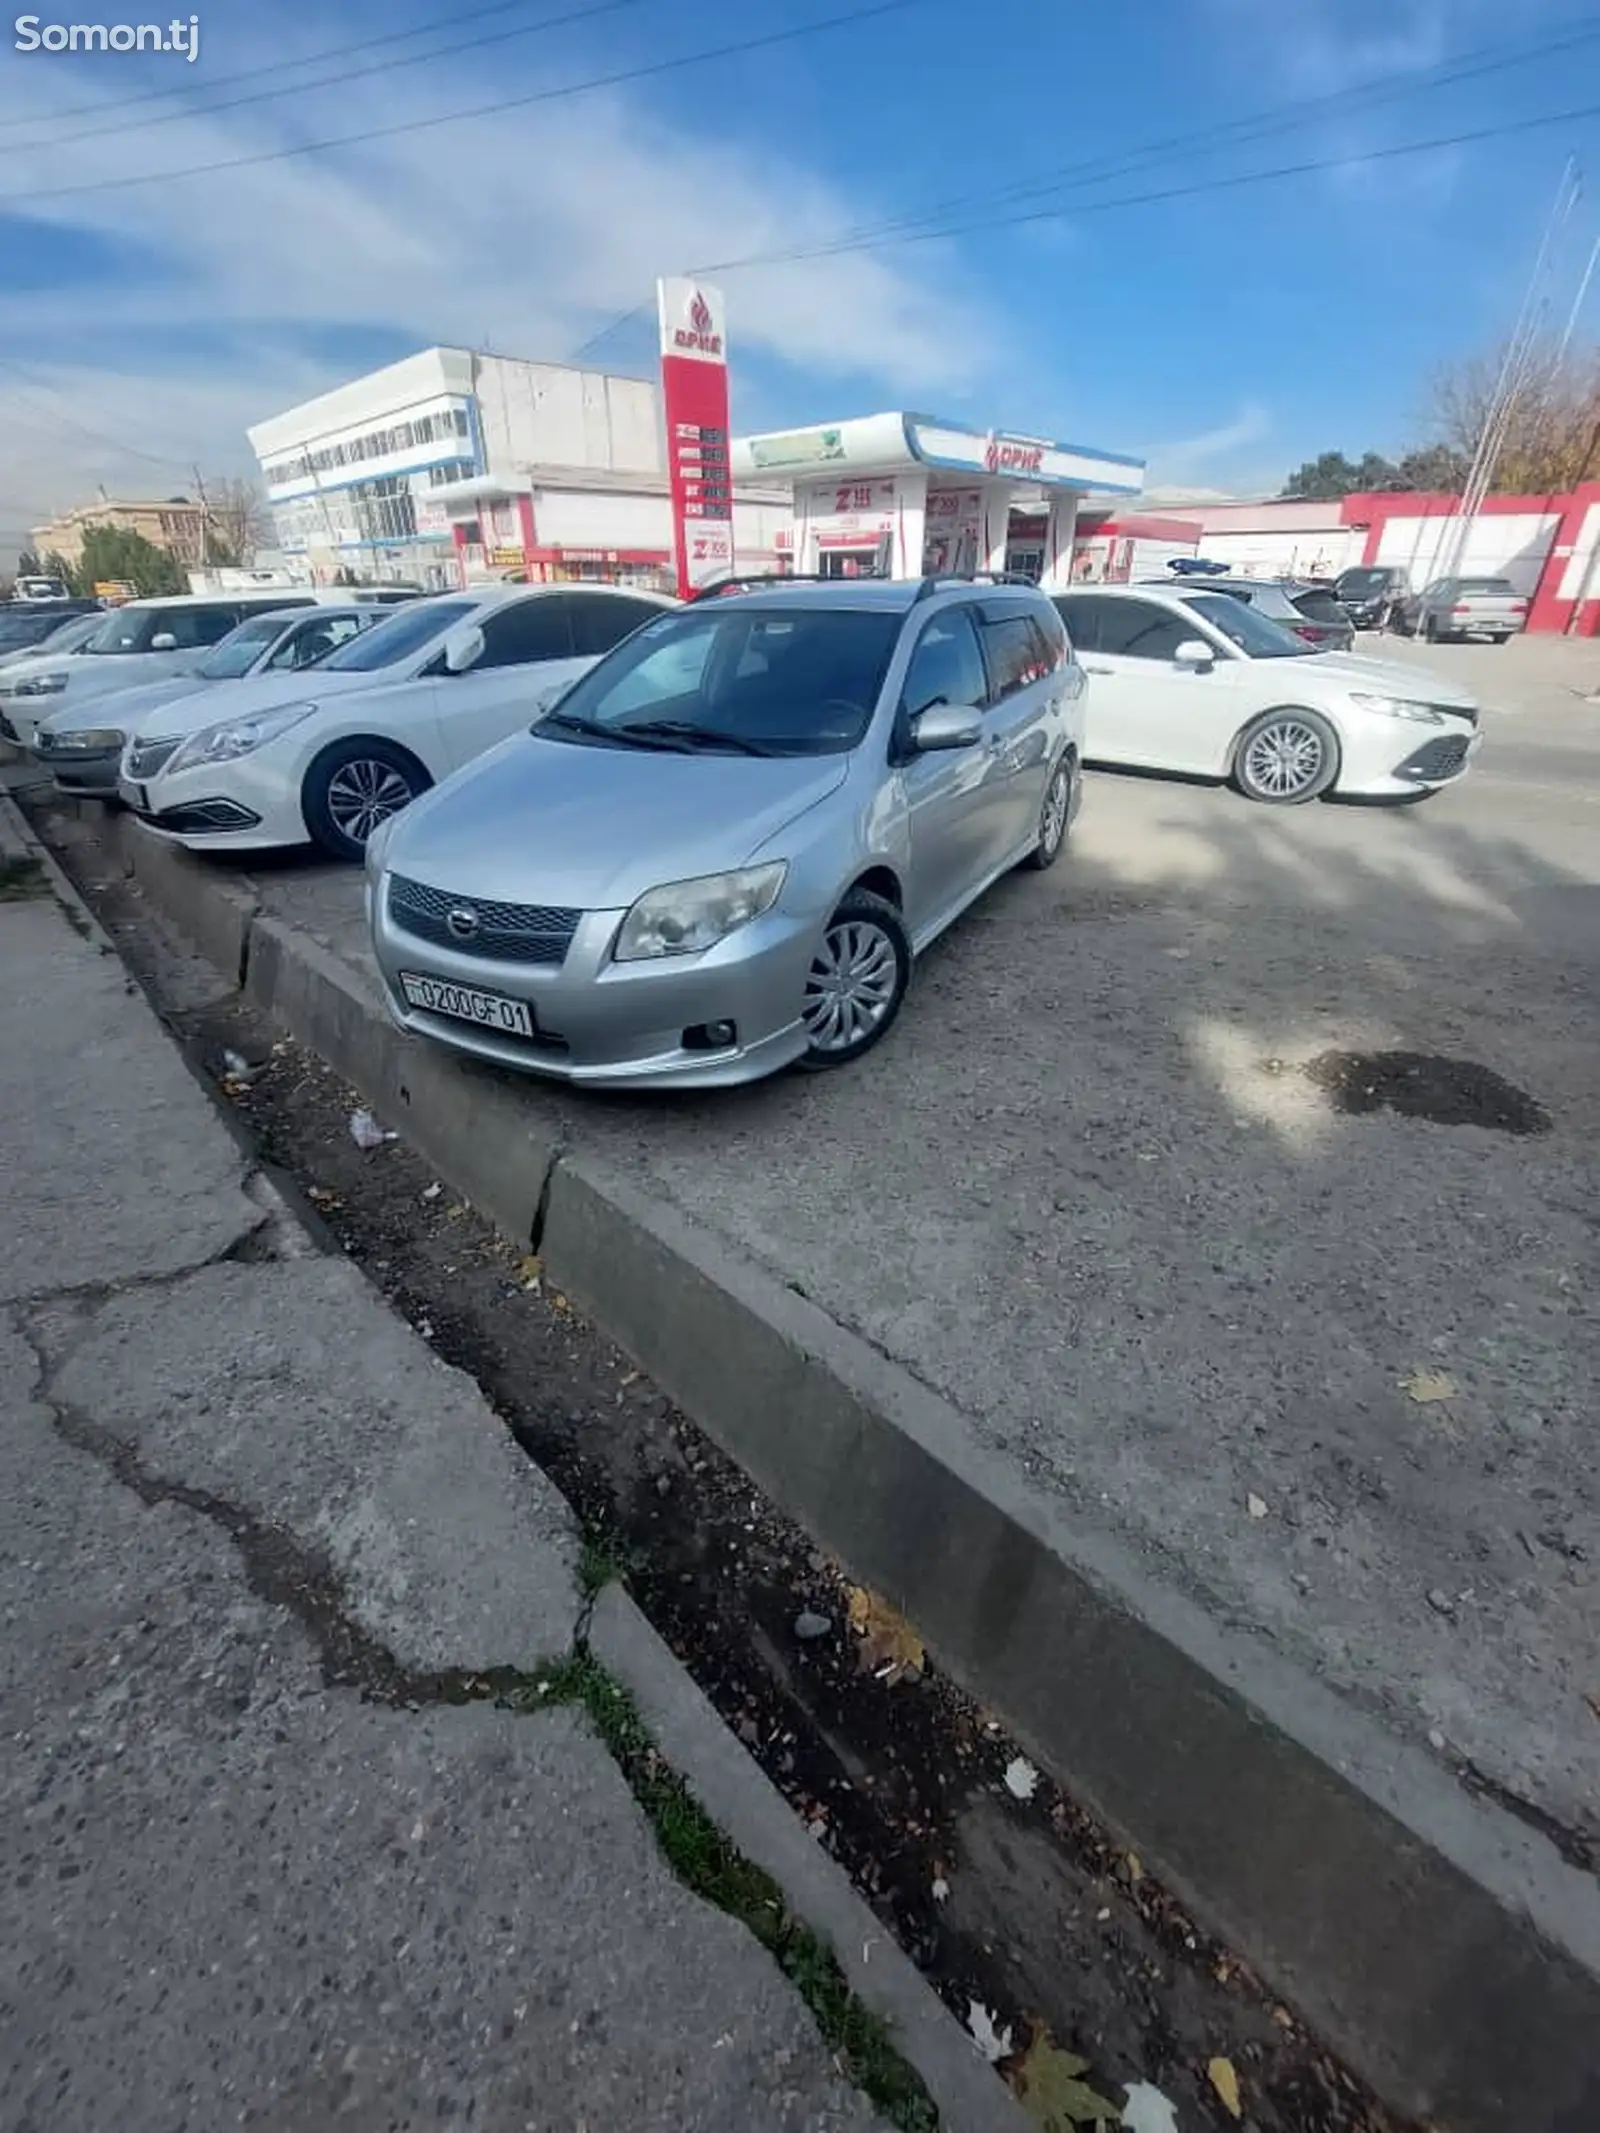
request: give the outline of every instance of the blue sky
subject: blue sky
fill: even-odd
[[[560,360],[633,304],[648,306],[653,275],[781,249],[814,249],[959,199],[956,235],[726,273],[738,424],[754,428],[909,404],[1150,457],[1152,481],[1252,493],[1324,447],[1398,449],[1420,432],[1431,366],[1489,343],[1509,323],[1566,153],[1591,167],[1560,261],[1569,290],[1600,221],[1600,118],[1387,161],[1382,148],[1600,101],[1600,11],[1580,0],[1338,0],[1132,0],[1102,9],[1050,0],[920,0],[825,33],[575,97],[192,178],[159,176],[552,88],[848,11],[833,0],[615,0],[591,21],[533,29],[585,0],[527,0],[457,11],[453,26],[317,65],[309,56],[443,17],[442,0],[303,8],[199,0],[201,58],[0,52],[0,552],[15,528],[93,487],[169,492],[187,467],[245,468],[244,424],[435,339]],[[1113,204],[1242,172],[1340,158],[1338,169],[1138,205]],[[1200,130],[1335,96],[1248,141],[1195,143]],[[603,338],[593,359],[645,367],[653,338],[645,315]],[[1515,39],[1492,73],[1441,87],[1438,70]],[[22,0],[46,21],[96,19],[91,1]],[[1539,55],[1534,47],[1592,25],[1594,41]],[[118,0],[107,21],[161,12]],[[413,55],[419,62],[361,78],[359,69]],[[1600,331],[1600,277],[1583,323]],[[1071,189],[1019,194],[1069,174]]]

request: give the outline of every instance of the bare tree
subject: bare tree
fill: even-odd
[[[1600,471],[1600,347],[1562,349],[1554,343],[1534,347],[1522,368],[1505,415],[1503,439],[1491,470],[1491,488],[1503,492],[1536,494],[1565,491]],[[1505,351],[1500,350],[1440,369],[1430,382],[1429,424],[1441,442],[1462,458],[1471,461],[1491,409]]]
[[[262,497],[252,483],[234,476],[205,477],[200,486],[206,515],[206,561],[217,564],[242,564],[248,562],[256,548],[266,544],[270,523]]]

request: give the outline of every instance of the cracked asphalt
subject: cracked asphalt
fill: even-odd
[[[520,2133],[609,2127],[829,2133],[876,2122],[834,2069],[805,2008],[754,1940],[673,1880],[622,1777],[578,1714],[455,1701],[467,1676],[535,1668],[568,1654],[579,1613],[577,1538],[564,1502],[518,1454],[470,1381],[443,1365],[342,1259],[317,1254],[247,1163],[114,958],[46,897],[0,903],[0,1203],[0,1886],[0,2122],[20,2133],[212,2133],[231,2125],[291,2133],[465,2124]]]

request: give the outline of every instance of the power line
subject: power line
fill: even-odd
[[[250,105],[312,92],[335,83],[342,87],[347,83],[446,58],[591,19],[626,8],[643,4],[643,0],[591,0],[591,4],[562,14],[455,43],[441,49],[395,57],[298,84],[274,86],[214,102],[194,102],[177,111],[156,113],[105,127],[93,127],[40,142],[0,143],[0,154],[39,154],[84,141],[95,141],[154,126],[207,118]]]
[[[1278,133],[1315,113],[1349,108],[1353,114],[1370,106],[1427,93],[1512,66],[1550,58],[1600,38],[1600,22],[1571,20],[1521,52],[1521,37],[1476,48],[1423,73],[1399,69],[1340,90],[1290,102],[1215,125],[1174,135],[1110,156],[1067,165],[1033,180],[1020,180],[993,191],[974,192],[841,234],[841,241],[915,227],[972,206],[1035,197],[1126,174],[1152,162],[1169,161],[1174,155],[1237,146]]]
[[[316,64],[326,59],[350,56],[415,37],[506,12],[525,4],[525,0],[493,0],[493,4],[451,14],[350,44],[320,50],[295,59],[280,59],[268,65],[207,78],[208,90],[281,74],[284,69]],[[0,121],[5,130],[55,122],[61,119],[120,110],[180,96],[183,92],[165,87],[100,102],[85,102],[27,116]]]
[[[472,107],[399,122],[350,134],[276,148],[179,169],[53,186],[43,190],[0,195],[0,208],[206,176],[389,138],[559,100],[785,44],[925,4],[925,0],[877,0],[873,5],[693,53],[643,64],[556,88],[542,89]]]
[[[188,463],[153,455],[93,429],[42,402],[35,389],[23,389],[21,396],[45,418],[63,428],[77,432],[91,441],[130,457],[135,458],[169,471],[175,467],[187,467]],[[36,383],[24,369],[9,358],[0,357],[0,366],[23,379],[25,388],[33,388]]]
[[[1463,53],[1458,60],[1419,76],[1413,71],[1395,70],[1341,90],[1290,102],[1212,126],[1158,139],[1113,155],[1057,167],[1056,171],[989,191],[973,192],[845,232],[831,245],[868,250],[899,232],[919,229],[961,209],[1053,194],[1105,181],[1179,154],[1223,146],[1238,146],[1293,125],[1309,114],[1336,108],[1364,109],[1369,105],[1447,87],[1501,67],[1547,58],[1600,37],[1600,23],[1572,18],[1559,31],[1519,54],[1520,39],[1504,40]],[[584,340],[574,352],[574,359],[583,357],[648,310],[640,303],[618,314]],[[778,264],[820,255],[803,247],[690,270],[706,274],[748,264]],[[954,234],[931,228],[927,236]]]
[[[1599,103],[1422,140],[1177,185],[1148,192],[1076,204],[1071,211],[1078,216],[1152,204],[1293,177],[1456,147],[1548,126],[1581,122],[1600,115]],[[826,258],[858,251],[872,251],[1019,226],[1055,217],[1062,210],[1053,206],[940,228],[840,241],[809,248],[760,254],[701,265],[689,271],[698,274],[729,273],[743,268]]]

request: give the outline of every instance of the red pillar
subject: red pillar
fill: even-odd
[[[1591,510],[1600,515],[1600,481],[1583,483],[1563,500],[1563,511],[1529,608],[1527,626],[1530,631],[1563,631],[1571,627],[1573,635],[1595,635],[1600,626],[1600,521],[1590,525],[1586,555],[1580,545]],[[1562,591],[1570,570],[1574,576]]]

